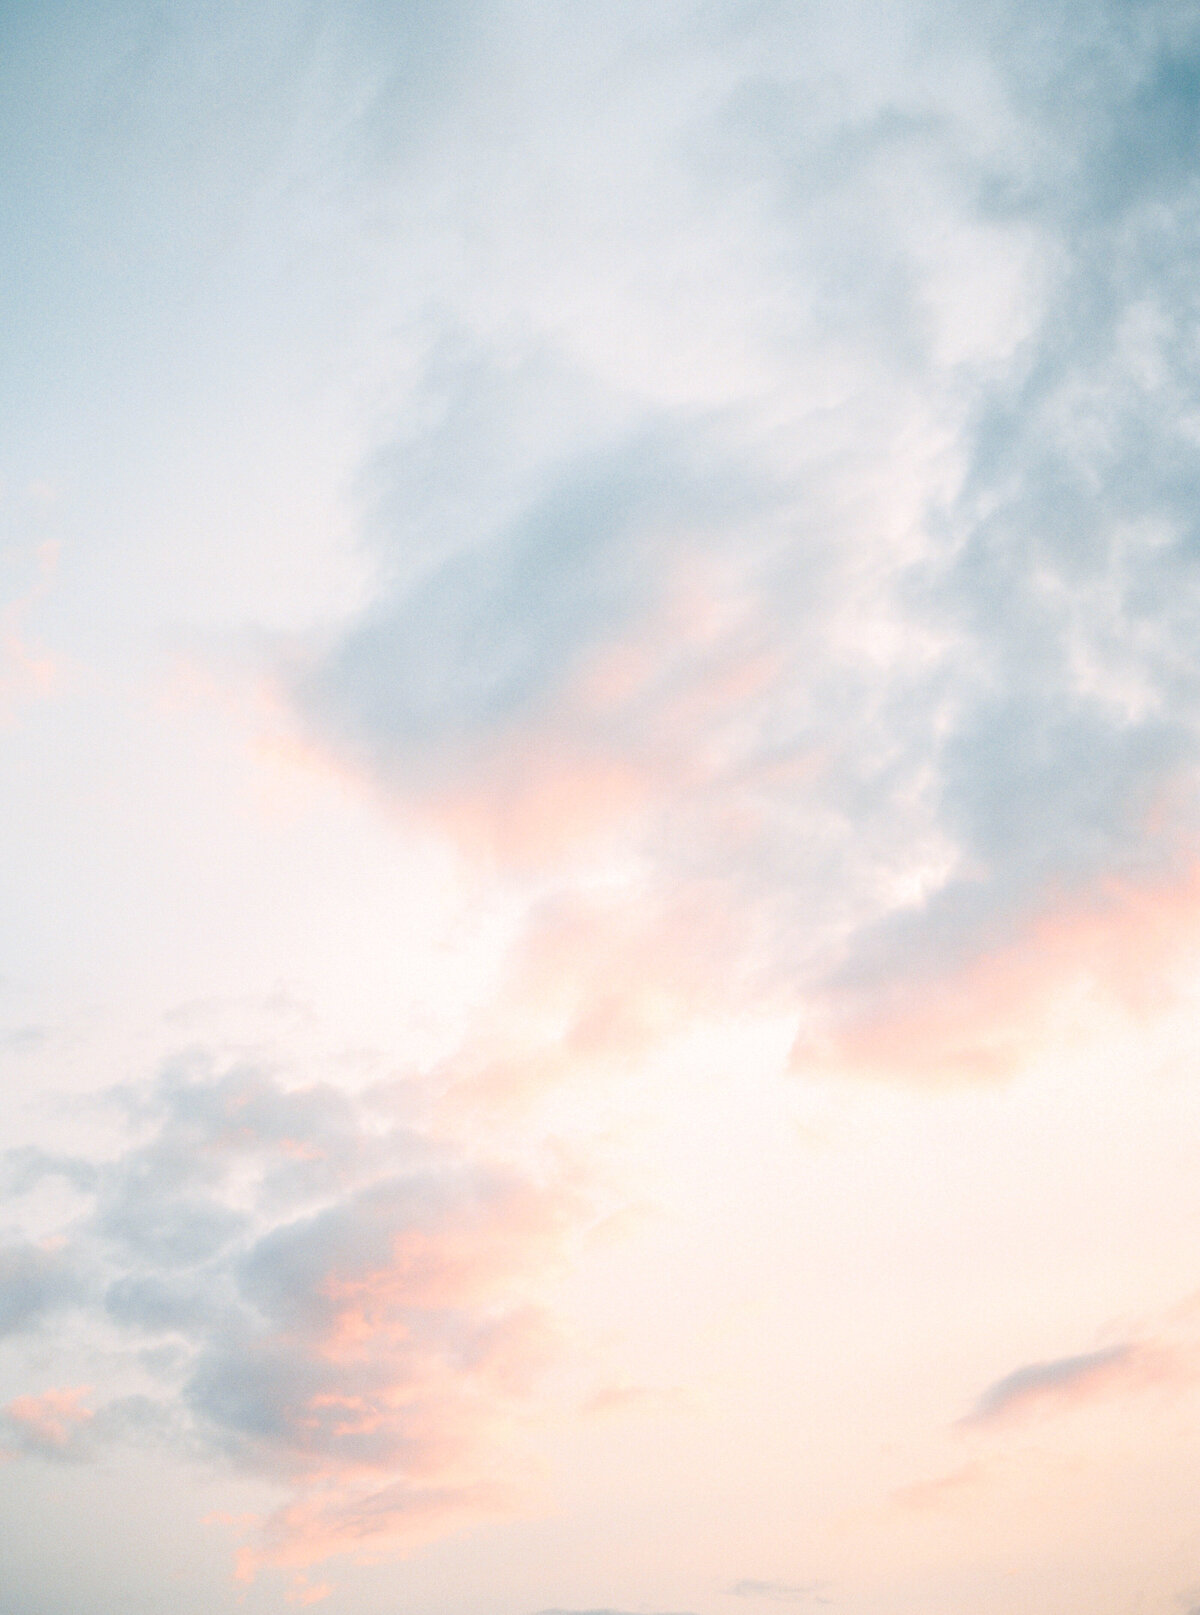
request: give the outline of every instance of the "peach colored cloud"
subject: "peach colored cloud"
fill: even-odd
[[[616,757],[554,734],[534,735],[488,754],[475,779],[414,804],[418,820],[446,836],[476,864],[521,869],[543,867],[578,854],[580,849],[608,842],[655,803],[653,772],[633,759]]]
[[[591,1417],[630,1413],[665,1413],[679,1410],[687,1406],[687,1394],[677,1389],[638,1385],[616,1384],[599,1387],[583,1404],[580,1411],[586,1416]]]
[[[700,556],[693,567],[665,565],[658,604],[585,655],[537,710],[472,740],[445,771],[365,770],[399,807],[450,840],[484,881],[499,872],[559,894],[536,907],[494,1013],[460,1063],[497,1091],[540,1087],[606,1056],[631,1060],[709,1013],[791,1009],[806,1027],[794,1050],[795,1067],[934,1084],[1004,1078],[1061,1026],[1086,1023],[1089,1002],[1105,1001],[1123,1013],[1145,1016],[1169,1001],[1173,971],[1200,947],[1200,866],[1141,880],[1096,872],[1067,891],[1043,882],[1038,898],[1020,897],[1025,866],[989,872],[981,918],[948,950],[919,933],[925,880],[935,896],[953,866],[954,848],[940,842],[932,807],[896,806],[895,825],[856,773],[892,737],[839,729],[835,713],[815,711],[787,639],[792,627],[750,568]],[[917,937],[857,992],[829,985],[840,958],[853,970],[858,943],[879,921],[907,910]],[[823,677],[837,667],[835,626],[809,623],[814,665]],[[1133,842],[1165,842],[1169,827],[1150,816],[1129,833]],[[999,944],[983,946],[1015,901],[1028,904]],[[608,902],[594,895],[614,869],[635,870]],[[897,619],[895,656],[921,660]],[[913,802],[931,786],[914,761]],[[870,677],[889,672],[888,654]]]
[[[1086,1025],[1090,1004],[1108,1005],[1134,1017],[1145,1018],[1170,1004],[1184,965],[1200,951],[1200,866],[1191,866],[1184,875],[1140,883],[1108,878],[1084,895],[1048,899],[1010,943],[941,974],[904,975],[881,993],[881,1001],[842,1011],[842,1022],[823,1040],[808,1035],[796,1045],[792,1058],[797,1069],[834,1068],[847,1073],[936,1084],[1008,1077],[1059,1026]]]
[[[533,908],[522,940],[514,947],[493,1003],[482,1013],[472,1035],[446,1066],[452,1104],[515,1099],[536,1095],[565,1082],[626,1072],[653,1050],[707,1016],[718,1016],[748,1002],[734,957],[735,945],[724,910],[701,889],[675,893],[673,902],[663,902],[660,892],[635,885],[600,894],[570,890]]]
[[[90,1386],[54,1388],[39,1395],[28,1395],[17,1397],[0,1410],[0,1415],[25,1451],[65,1452],[95,1416],[94,1411],[83,1405],[82,1398],[92,1390]]]
[[[969,1462],[948,1473],[929,1480],[912,1483],[896,1489],[891,1494],[893,1501],[903,1507],[918,1510],[935,1510],[957,1501],[963,1494],[973,1494],[983,1485],[986,1475],[985,1467],[977,1462]]]
[[[342,1556],[364,1563],[410,1553],[426,1543],[489,1518],[502,1518],[521,1506],[521,1489],[503,1481],[475,1482],[418,1487],[399,1482],[371,1489],[334,1483],[319,1491],[315,1490],[254,1524],[254,1541],[240,1548],[235,1557],[235,1579],[249,1584],[265,1569],[298,1572],[292,1588],[304,1590],[306,1569]]]
[[[388,1259],[380,1264],[355,1246],[374,1247],[379,1208],[354,1208],[337,1236],[346,1253],[323,1259],[310,1244],[266,1254],[268,1290],[258,1289],[273,1326],[255,1348],[295,1379],[296,1394],[273,1398],[279,1428],[270,1445],[254,1454],[254,1466],[292,1475],[295,1497],[263,1524],[237,1558],[244,1580],[261,1567],[303,1568],[338,1554],[373,1555],[407,1549],[475,1518],[513,1508],[521,1488],[490,1478],[494,1464],[511,1477],[511,1418],[554,1352],[555,1336],[544,1309],[521,1298],[533,1274],[553,1260],[569,1215],[566,1202],[518,1183],[490,1185],[484,1180],[437,1213],[428,1224],[387,1234],[386,1223],[410,1214],[388,1204],[382,1208]],[[272,1305],[276,1276],[300,1274],[311,1250],[317,1264],[306,1279],[300,1307],[288,1295]]]

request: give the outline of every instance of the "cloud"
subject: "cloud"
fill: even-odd
[[[822,1582],[795,1584],[742,1578],[725,1589],[728,1595],[745,1598],[762,1598],[774,1601],[828,1605],[832,1601],[825,1595],[829,1584]]]
[[[865,1000],[851,991],[836,1037],[814,1033],[798,1038],[792,1057],[798,1070],[819,1069],[830,1062],[865,1075],[901,1075],[922,1083],[1007,1076],[1019,1067],[1055,1020],[1078,1024],[1100,1001],[1142,1020],[1168,1004],[1200,950],[1194,866],[1146,882],[1101,878],[1085,893],[1052,892],[1028,912],[1015,932],[967,963],[894,967],[886,987],[877,979]]]
[[[945,1473],[896,1488],[890,1497],[904,1509],[942,1511],[975,1501],[1002,1476],[1006,1443],[1032,1420],[1055,1420],[1074,1413],[1085,1417],[1139,1398],[1138,1417],[1142,1420],[1155,1411],[1154,1401],[1146,1402],[1147,1393],[1159,1393],[1154,1400],[1169,1411],[1200,1384],[1200,1360],[1196,1299],[1192,1296],[1122,1342],[1080,1354],[1021,1365],[984,1389],[967,1415],[957,1421],[956,1429],[973,1441],[986,1443],[976,1454]],[[1008,1462],[1034,1450],[1021,1445],[1008,1451]]]
[[[870,72],[835,25],[765,7],[752,23],[724,8],[672,12],[651,55],[614,100],[606,46],[555,30],[512,61],[519,106],[505,102],[502,170],[482,150],[490,111],[456,157],[466,189],[444,186],[437,157],[394,247],[442,296],[415,311],[412,376],[370,472],[366,542],[380,579],[373,602],[284,679],[313,736],[407,812],[440,829],[487,880],[499,869],[580,901],[616,869],[626,876],[627,924],[693,955],[698,1003],[721,991],[744,1006],[789,1004],[834,1058],[908,1078],[1002,1075],[1025,1056],[1047,971],[1012,965],[1023,950],[1071,976],[1052,935],[1056,915],[1090,913],[1117,891],[1135,908],[1193,867],[1200,836],[1192,791],[1200,756],[1194,514],[1200,475],[1193,263],[1200,213],[1177,133],[1193,118],[1200,40],[1193,25],[1133,27],[1122,9],[1051,6],[1037,28],[1056,48],[1031,56],[1024,8],[985,19],[939,4],[895,14],[863,6],[892,45]],[[470,67],[438,112],[456,128]],[[710,954],[689,931],[699,911],[709,916]],[[596,962],[596,1002],[611,1002],[606,965]],[[933,1026],[895,1006],[929,1005]]]
[[[384,606],[378,606],[345,637],[313,690],[313,700],[338,703],[333,713],[382,760],[423,771],[465,768],[479,741],[529,721],[591,649],[620,630],[632,610],[645,610],[644,582],[654,565],[655,532],[703,518],[715,495],[727,504],[731,495],[709,468],[681,466],[679,448],[658,434],[641,434],[586,463],[563,467],[542,498],[484,543],[450,556]]]
[[[386,381],[391,421],[361,480],[374,597],[328,635],[280,650],[279,681],[315,743],[459,849],[467,874],[523,907],[501,991],[434,1079],[456,1093],[512,1094],[629,1064],[704,1017],[769,1007],[804,1023],[794,1064],[926,1080],[1004,1076],[1025,1060],[1059,994],[1076,985],[1148,1006],[1196,940],[1200,430],[1196,275],[1200,25],[1172,5],[1093,4],[617,7],[597,0],[585,27],[551,7],[350,7],[305,85],[339,86],[319,181],[354,249],[369,239],[397,372]],[[106,1439],[169,1439],[278,1484],[285,1500],[244,1545],[242,1573],[405,1545],[514,1504],[512,1430],[554,1342],[541,1291],[581,1211],[558,1169],[531,1170],[405,1127],[328,1086],[290,1087],[256,1066],[180,1062],[122,1097],[132,1141],[106,1162],[16,1152],[4,1168],[15,1195],[56,1174],[87,1200],[59,1250],[14,1237],[0,1252],[0,1331],[18,1338],[71,1306],[119,1334],[146,1377],[129,1396],[85,1404],[52,1387],[10,1403],[3,1429],[14,1451],[85,1454]],[[1020,1367],[984,1393],[970,1419],[978,1427],[1170,1377],[1151,1344]],[[13,610],[0,624],[0,671],[23,696],[45,675]],[[208,86],[151,51],[156,104],[208,105]],[[96,113],[107,140],[149,116],[117,74]],[[296,41],[239,55],[244,90],[295,67]],[[190,140],[186,171],[238,174],[221,142]],[[730,1596],[785,1598],[784,1585],[745,1581]],[[90,205],[119,215],[106,182]]]
[[[1160,1385],[1188,1383],[1195,1379],[1195,1367],[1166,1348],[1147,1343],[1131,1342],[1080,1355],[1022,1366],[985,1389],[965,1423],[977,1426],[1023,1416],[1031,1412],[1056,1413],[1103,1398]]]
[[[0,1337],[26,1331],[40,1324],[51,1315],[79,1301],[84,1293],[82,1275],[70,1251],[64,1248],[20,1241],[0,1246]]]
[[[0,1410],[0,1449],[11,1455],[22,1453],[58,1458],[78,1457],[86,1453],[88,1428],[96,1414],[81,1401],[92,1387],[50,1389],[41,1395],[17,1397]]]
[[[7,1029],[0,1033],[0,1051],[16,1053],[36,1049],[45,1043],[49,1035],[47,1029],[39,1026],[30,1025]]]
[[[8,1332],[33,1329],[52,1308],[74,1302],[88,1319],[116,1326],[134,1350],[119,1354],[120,1374],[143,1380],[130,1394],[81,1403],[82,1392],[54,1390],[14,1400],[3,1414],[3,1445],[10,1453],[81,1458],[119,1441],[167,1443],[195,1457],[214,1456],[281,1486],[291,1496],[254,1531],[238,1557],[243,1577],[268,1564],[300,1569],[331,1555],[401,1548],[474,1518],[511,1509],[521,1490],[512,1480],[511,1425],[556,1346],[541,1291],[583,1209],[575,1191],[556,1169],[541,1174],[478,1158],[395,1121],[384,1099],[380,1110],[325,1086],[290,1088],[252,1065],[214,1066],[198,1055],[169,1064],[155,1081],[114,1095],[134,1135],[126,1148],[104,1161],[84,1163],[21,1151],[10,1164],[25,1190],[47,1173],[65,1172],[89,1200],[53,1252],[15,1244],[0,1257],[0,1302]]]
[[[581,1412],[588,1416],[602,1416],[632,1412],[650,1415],[674,1411],[686,1405],[686,1396],[677,1389],[638,1385],[618,1384],[601,1386],[581,1404]]]

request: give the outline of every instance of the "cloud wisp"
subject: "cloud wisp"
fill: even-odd
[[[1177,1387],[1195,1382],[1195,1366],[1167,1347],[1147,1342],[1128,1342],[1075,1356],[1024,1365],[987,1387],[962,1423],[967,1428],[998,1424],[1034,1413],[1056,1414],[1107,1399],[1155,1387]]]
[[[728,1595],[740,1598],[755,1598],[788,1603],[828,1605],[833,1601],[827,1596],[830,1584],[823,1582],[814,1582],[798,1584],[748,1578],[744,1578],[724,1589]]]

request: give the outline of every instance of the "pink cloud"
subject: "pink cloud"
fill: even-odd
[[[472,1034],[445,1067],[453,1104],[470,1105],[480,1100],[519,1100],[565,1082],[594,1079],[609,1071],[623,1071],[699,1019],[744,1006],[751,996],[737,968],[727,914],[701,889],[673,893],[670,901],[652,886],[649,891],[621,888],[601,894],[569,889],[537,905],[530,913],[524,937],[514,946],[495,1001],[483,1011]]]
[[[917,977],[902,974],[890,987],[835,1012],[834,1030],[823,1039],[808,1036],[796,1045],[793,1056],[797,1068],[830,1067],[851,1073],[932,1083],[998,1079],[1010,1075],[1053,1030],[1056,1020],[1087,1017],[1089,1001],[1100,1001],[1138,1018],[1168,1006],[1183,963],[1200,949],[1200,865],[1183,876],[1152,882],[1105,880],[1086,896],[1049,902],[1027,920],[1016,939],[959,967]]]
[[[255,1525],[254,1540],[238,1550],[235,1562],[237,1580],[251,1583],[265,1568],[299,1572],[342,1556],[370,1564],[382,1558],[409,1553],[428,1542],[487,1519],[507,1516],[521,1505],[520,1489],[502,1481],[478,1481],[456,1485],[417,1487],[400,1481],[375,1489],[334,1481],[320,1490],[312,1490]]]
[[[10,1443],[19,1451],[49,1455],[66,1455],[76,1448],[82,1433],[95,1416],[94,1411],[81,1403],[90,1390],[90,1386],[54,1388],[39,1395],[28,1395],[17,1397],[0,1410],[0,1441],[4,1440],[5,1426]]]
[[[970,1462],[952,1471],[929,1480],[912,1483],[897,1489],[891,1494],[894,1501],[903,1507],[918,1510],[936,1510],[958,1502],[965,1495],[974,1495],[985,1482],[987,1472],[981,1463]]]

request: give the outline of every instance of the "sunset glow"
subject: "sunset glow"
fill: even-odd
[[[3,6],[4,354],[0,372],[0,796],[5,806],[0,1022],[0,1615],[261,1615],[309,1605],[361,1615],[1197,1615],[1200,1610],[1200,1082],[1200,15],[1175,0],[854,0],[839,6],[752,0],[307,0],[179,5]]]

